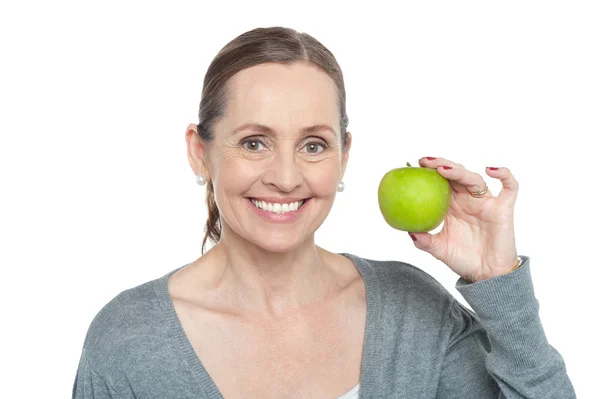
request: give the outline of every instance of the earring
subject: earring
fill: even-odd
[[[345,187],[345,185],[343,181],[340,181],[339,185],[338,183],[337,191],[340,192],[344,191]]]
[[[196,177],[196,180],[197,184],[202,185],[206,184],[206,179],[202,174],[198,174]]]

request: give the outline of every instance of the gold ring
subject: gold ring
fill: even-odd
[[[489,190],[487,184],[486,185],[483,189],[473,192],[469,193],[474,197],[477,198],[482,196],[486,194]]]

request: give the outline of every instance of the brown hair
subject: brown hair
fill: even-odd
[[[348,118],[346,111],[346,95],[342,71],[334,56],[324,45],[308,34],[298,32],[290,28],[280,27],[269,27],[250,30],[238,36],[224,46],[211,62],[205,75],[199,112],[198,134],[206,144],[214,138],[214,125],[224,114],[227,101],[227,82],[233,75],[242,70],[262,63],[278,63],[287,65],[300,61],[308,62],[318,67],[331,77],[338,89],[338,104],[340,111],[340,128],[343,150],[346,151]],[[209,181],[207,185],[206,202],[208,209],[208,217],[205,228],[205,234],[202,244],[202,254],[208,239],[214,244],[221,239],[221,227],[220,214],[215,200],[213,183]]]

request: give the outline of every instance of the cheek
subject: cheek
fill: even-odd
[[[252,162],[237,154],[224,154],[218,161],[218,167],[215,169],[218,170],[218,176],[215,176],[218,183],[224,191],[229,191],[244,190],[258,178],[260,174],[260,167],[257,165],[252,165]]]
[[[339,166],[335,163],[330,163],[317,165],[309,170],[306,175],[306,179],[314,193],[318,196],[329,196],[335,193],[339,182],[338,180],[340,175]]]

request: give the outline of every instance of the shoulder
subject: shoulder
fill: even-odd
[[[382,302],[387,307],[402,308],[403,313],[409,310],[426,314],[432,313],[436,318],[448,312],[455,301],[454,296],[437,280],[425,271],[410,263],[398,260],[376,260],[346,253],[344,254],[352,259],[363,276],[365,283]]]
[[[157,282],[160,280],[156,279],[125,290],[117,294],[98,311],[92,320],[87,331],[83,346],[89,362],[93,365],[103,365],[109,367],[113,364],[119,362],[126,352],[130,358],[138,346],[146,346],[145,351],[151,350],[152,346],[160,346],[161,337],[165,336],[161,306],[157,293]]]

